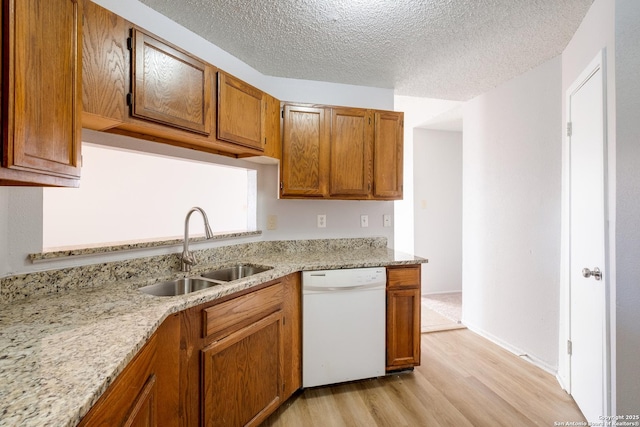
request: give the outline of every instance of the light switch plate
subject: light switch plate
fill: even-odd
[[[317,227],[320,228],[326,228],[326,214],[321,214],[317,215]]]
[[[364,228],[368,227],[368,215],[361,215],[360,220],[360,224],[362,228]]]
[[[384,214],[383,217],[383,226],[386,227],[391,227],[391,215],[389,214]]]
[[[276,230],[277,228],[277,215],[268,215],[267,218],[267,230]]]

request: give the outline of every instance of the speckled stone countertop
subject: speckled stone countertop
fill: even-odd
[[[180,275],[175,268],[171,276],[154,261],[142,260],[139,267],[145,271],[137,275],[125,274],[125,278],[106,280],[95,286],[85,278],[83,286],[53,287],[54,293],[24,297],[0,304],[0,426],[75,426],[149,338],[168,315],[278,278],[297,271],[425,263],[426,259],[387,249],[385,239],[337,239],[313,241],[261,242],[230,247],[224,258],[218,248],[207,255],[206,250],[200,252],[200,262],[190,275],[239,262],[273,266],[272,270],[184,296],[156,297],[138,292],[138,287]],[[31,283],[27,278],[21,277],[7,283]],[[108,277],[114,277],[110,267],[104,266],[94,271],[108,271]],[[38,273],[38,278],[45,279],[47,274]],[[60,277],[52,274],[50,280]]]

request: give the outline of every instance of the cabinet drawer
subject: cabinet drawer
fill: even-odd
[[[387,275],[388,287],[393,287],[420,286],[421,282],[421,269],[419,265],[415,266],[412,266],[396,268],[387,268]]]
[[[220,338],[230,334],[232,332],[250,324],[282,308],[283,304],[284,291],[282,283],[278,283],[266,288],[256,291],[250,293],[203,310],[203,337],[216,338]]]

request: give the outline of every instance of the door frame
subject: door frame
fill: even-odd
[[[604,239],[605,245],[604,252],[605,262],[603,274],[605,300],[604,301],[604,347],[603,351],[604,405],[604,415],[611,415],[612,405],[611,383],[612,379],[611,352],[611,328],[615,325],[610,305],[611,297],[611,263],[609,237],[610,214],[608,201],[609,195],[608,139],[606,50],[602,49],[580,74],[565,92],[565,121],[563,125],[563,137],[562,188],[561,249],[561,291],[559,343],[559,368],[557,378],[564,390],[571,394],[571,357],[568,353],[568,342],[571,338],[571,292],[570,257],[571,253],[570,216],[570,198],[571,194],[570,171],[571,164],[570,149],[570,137],[567,131],[567,123],[571,116],[571,96],[595,73],[600,70],[602,75],[603,147],[603,171],[604,189],[603,193],[604,219]]]

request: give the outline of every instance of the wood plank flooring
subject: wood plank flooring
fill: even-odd
[[[585,421],[572,398],[562,390],[553,376],[466,329],[422,334],[422,365],[413,371],[392,375],[377,379],[354,382],[335,386],[307,389],[290,399],[261,425],[269,427],[344,426],[380,427],[393,426],[470,426],[554,426],[554,422]]]

